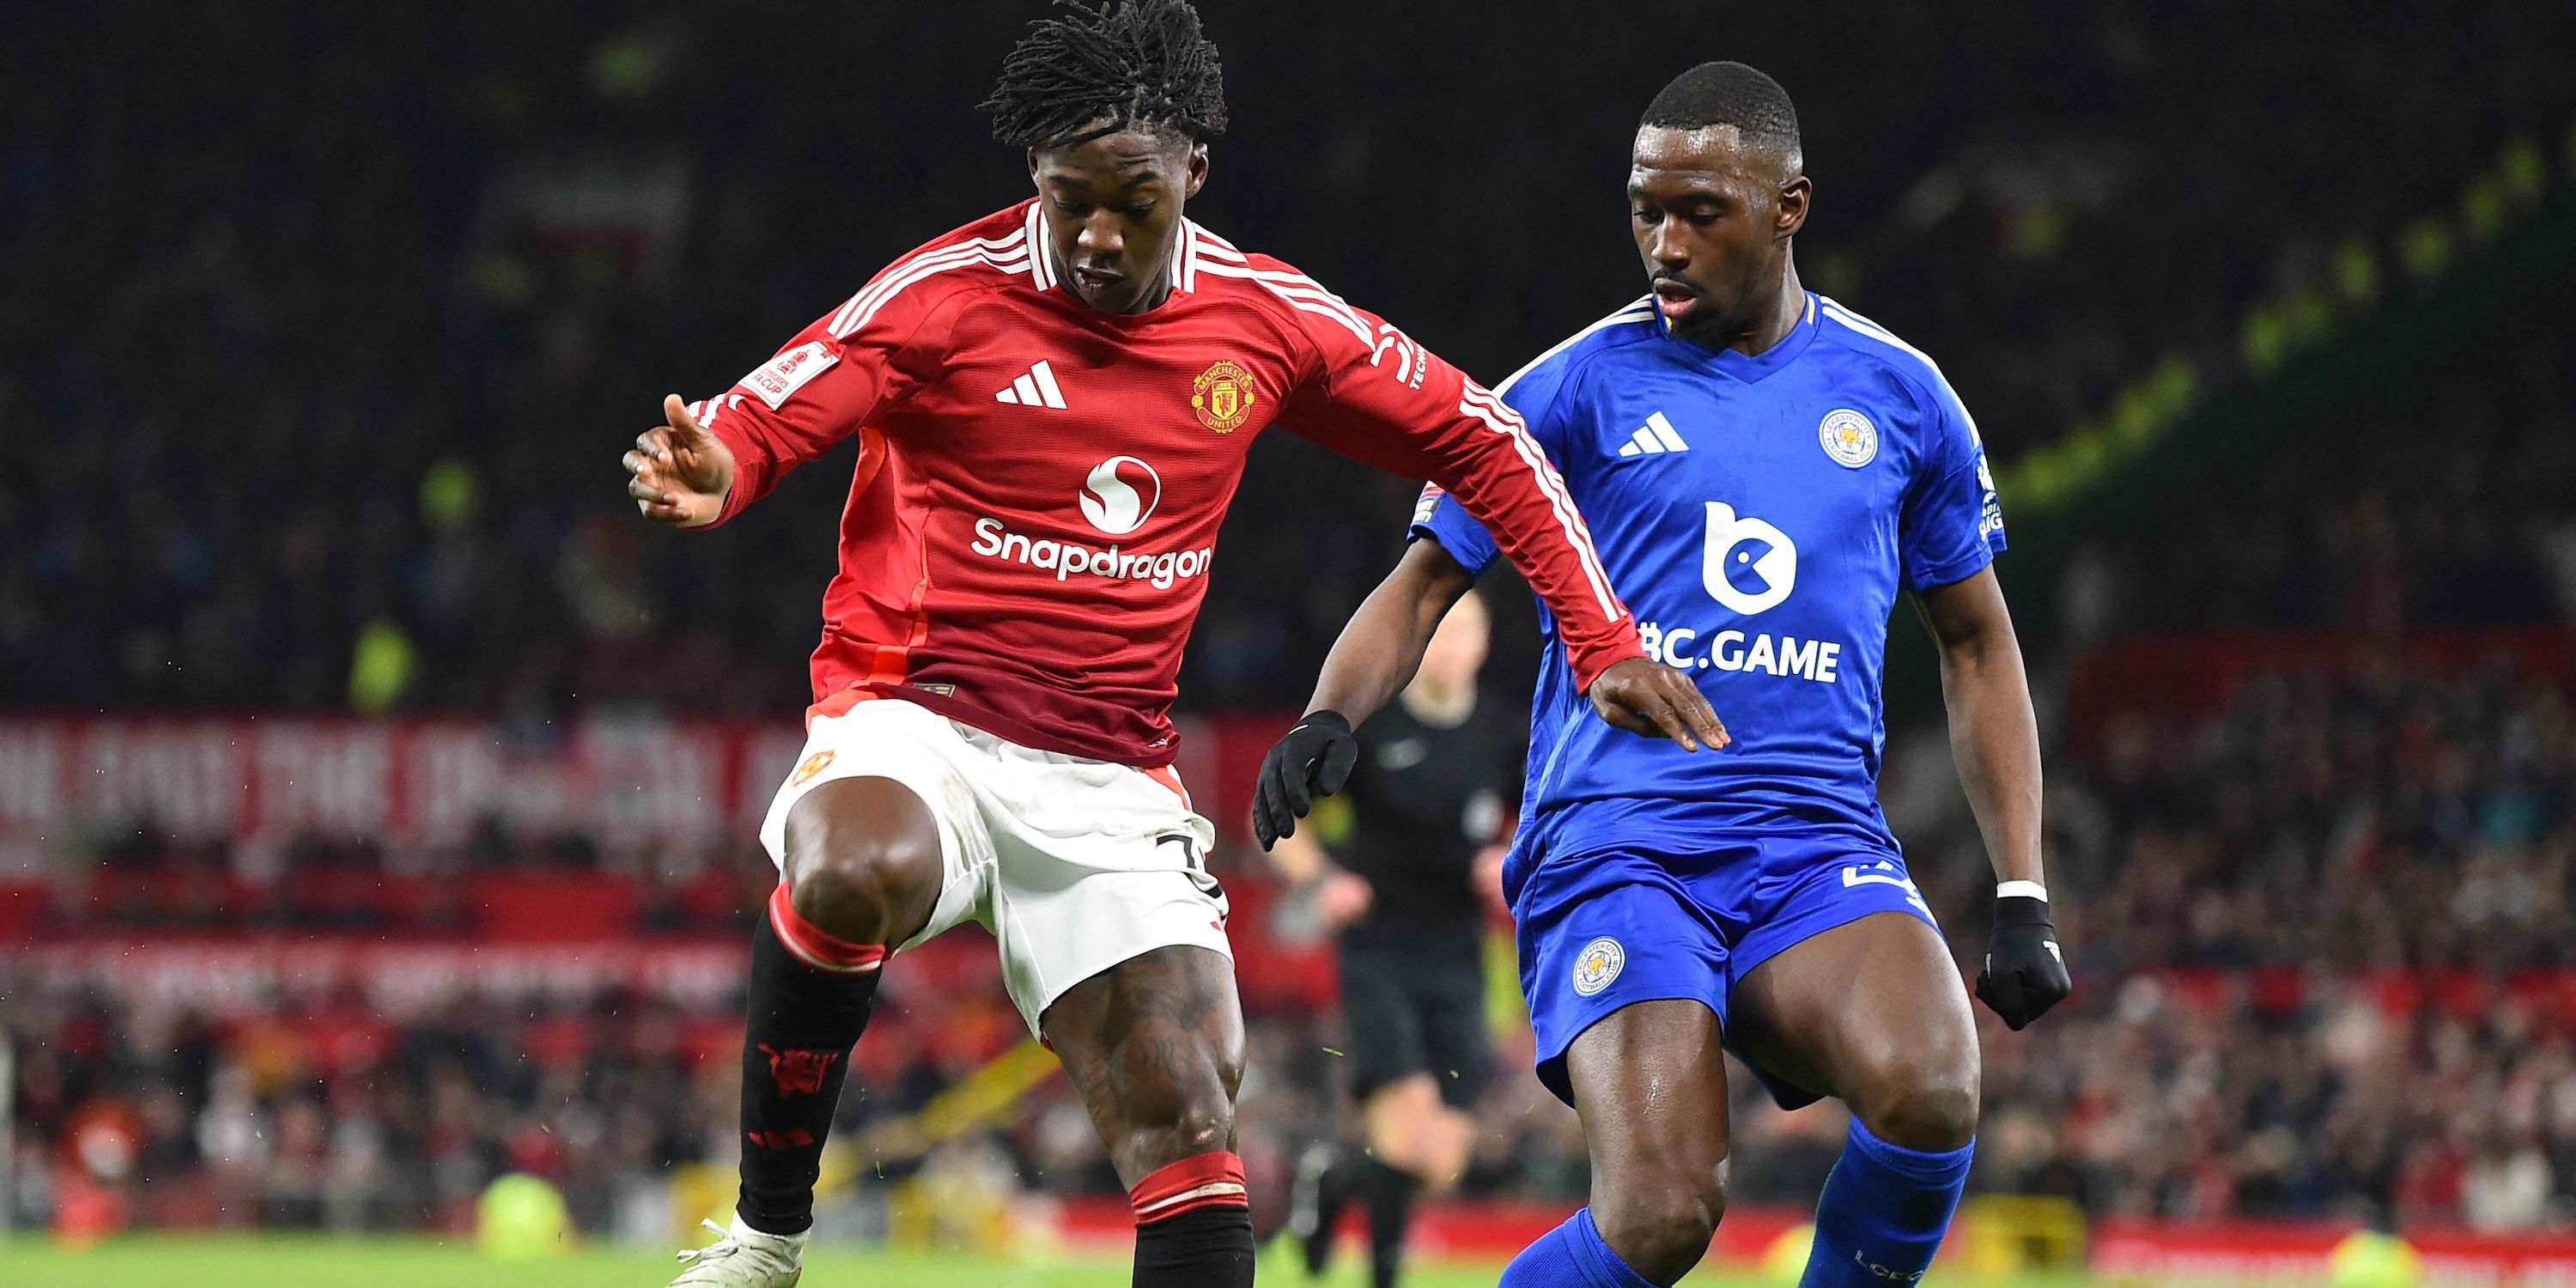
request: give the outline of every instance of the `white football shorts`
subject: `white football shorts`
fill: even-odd
[[[971,918],[998,940],[1006,988],[1034,1034],[1048,1005],[1083,980],[1158,947],[1195,944],[1232,957],[1224,925],[1228,903],[1207,868],[1214,826],[1193,811],[1177,774],[1027,748],[898,698],[862,701],[843,714],[813,718],[798,764],[773,799],[761,829],[761,842],[784,872],[786,817],[795,803],[821,783],[855,777],[886,777],[922,798],[937,821],[944,869],[942,890],[928,925],[902,947],[923,942]]]

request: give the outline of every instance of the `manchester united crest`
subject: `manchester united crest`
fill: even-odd
[[[829,1050],[776,1049],[764,1043],[757,1048],[767,1056],[771,1075],[781,1096],[821,1092],[830,1069],[841,1057],[841,1053]]]
[[[832,763],[835,753],[830,749],[824,749],[816,752],[806,758],[796,769],[791,778],[790,786],[800,786],[809,781]]]
[[[1217,433],[1230,433],[1244,423],[1257,400],[1254,377],[1246,368],[1230,360],[1220,360],[1194,380],[1191,405],[1203,424]]]

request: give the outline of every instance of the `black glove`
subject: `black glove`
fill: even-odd
[[[2071,993],[2071,983],[2044,898],[2017,895],[1998,898],[1989,949],[1975,985],[1975,994],[2014,1031],[2022,1030]]]
[[[1254,831],[1265,851],[1280,838],[1295,834],[1296,820],[1309,812],[1315,796],[1336,794],[1345,784],[1358,756],[1359,746],[1349,721],[1336,711],[1320,710],[1309,713],[1267,752],[1259,778],[1253,812]]]

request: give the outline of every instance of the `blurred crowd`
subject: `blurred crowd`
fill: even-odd
[[[571,1004],[517,996],[461,998],[396,1022],[355,996],[281,997],[219,1015],[161,1003],[113,1004],[100,992],[0,971],[12,994],[5,1024],[19,1051],[14,1207],[21,1222],[42,1223],[105,1197],[139,1225],[357,1229],[470,1227],[474,1199],[503,1172],[527,1172],[559,1184],[584,1231],[650,1242],[673,1235],[675,1168],[706,1162],[729,1184],[738,1089],[739,1021],[728,1011],[615,990]],[[864,1181],[830,1187],[823,1218],[831,1234],[880,1233],[890,1190],[925,1173],[997,1166],[1008,1189],[1061,1196],[1118,1195],[1122,1190],[1077,1100],[1059,1077],[1012,1103],[1006,1121],[952,1140],[924,1141],[906,1127],[912,1115],[1026,1035],[987,971],[959,971],[976,986],[948,989],[943,965],[908,960],[856,1054],[835,1133],[863,1159]],[[1333,1128],[1327,1027],[1313,1014],[1265,1016],[1252,1027],[1253,1066],[1243,1094],[1241,1150],[1271,1205],[1284,1200],[1295,1153]],[[1562,1195],[1580,1190],[1580,1131],[1554,1113],[1523,1122],[1500,1113],[1471,1185],[1478,1191]]]
[[[2250,672],[2214,710],[2184,715],[2151,703],[2109,711],[2052,761],[2053,875],[2081,996],[2026,1034],[1991,1029],[1981,1189],[2068,1195],[2095,1213],[2179,1217],[2316,1216],[2517,1229],[2576,1221],[2576,799],[2576,688],[2565,656],[2411,665],[2368,651],[2346,665]],[[276,996],[235,1015],[192,1014],[147,1000],[112,1005],[85,980],[0,972],[1,1015],[20,1053],[20,1205],[33,1215],[55,1200],[46,1178],[91,1171],[83,1143],[106,1135],[109,1167],[145,1181],[154,1220],[355,1225],[449,1223],[499,1170],[528,1170],[562,1181],[586,1227],[647,1238],[668,1223],[670,1164],[729,1158],[736,1036],[730,1011],[617,992],[574,1000],[493,995],[396,1021],[352,996]],[[847,1139],[909,1114],[1022,1036],[993,979],[989,947],[971,934],[899,961],[844,1106]],[[1255,999],[1241,1151],[1274,1197],[1303,1143],[1335,1133],[1341,1074],[1335,1018],[1274,996]],[[367,850],[308,843],[249,913],[156,922],[87,888],[71,892],[56,927],[204,931],[224,925],[384,932],[347,892],[409,888]],[[1117,1192],[1079,1106],[1059,1082],[1023,1099],[994,1129],[930,1154],[896,1156],[886,1179],[956,1168],[1045,1194]],[[1510,1030],[1464,1193],[1479,1197],[1570,1199],[1587,1181],[1579,1127],[1526,1073],[1526,1033]],[[1739,1078],[1737,1194],[1744,1202],[1809,1202],[1841,1141],[1837,1109],[1780,1114]],[[626,907],[649,926],[731,946],[769,876],[755,856],[736,851]],[[604,880],[599,859],[567,841],[516,849],[495,836],[444,874],[454,928],[469,926],[477,894],[564,875]],[[1978,950],[1983,885],[1970,836],[1931,837],[1919,869],[1964,961]],[[137,848],[98,870],[146,859],[164,892],[177,872],[222,872],[219,851]],[[863,1186],[840,1202],[846,1229],[881,1230],[884,1188]]]
[[[571,828],[521,838],[488,821],[463,846],[391,848],[370,838],[300,834],[280,844],[239,843],[226,838],[179,839],[149,828],[122,832],[56,866],[45,883],[44,897],[0,927],[42,936],[122,931],[167,937],[249,931],[427,936],[511,936],[538,922],[573,936],[736,931],[765,903],[776,876],[766,859],[748,838],[699,850],[674,845],[624,851]]]
[[[2070,722],[2051,757],[2052,874],[2080,996],[2025,1034],[1990,1027],[1981,1190],[2064,1194],[2100,1215],[2328,1217],[2515,1229],[2576,1222],[2576,788],[2576,663],[2564,634],[2490,637],[2491,650],[2427,655],[2367,644],[2330,660],[2204,646],[2191,665],[2235,672],[2205,709],[2176,694],[2125,693]],[[0,1019],[19,1054],[17,1206],[38,1217],[93,1173],[126,1179],[146,1220],[351,1225],[451,1224],[498,1171],[527,1170],[562,1181],[585,1228],[651,1239],[669,1223],[669,1166],[729,1159],[737,1022],[720,996],[698,1005],[618,990],[572,998],[495,991],[396,1016],[354,994],[256,993],[222,1012],[0,965]],[[598,932],[733,948],[771,878],[759,856],[737,846],[674,872],[569,835],[520,839],[489,829],[470,846],[426,859],[308,837],[259,874],[226,847],[130,841],[76,868],[32,932],[49,939],[253,931],[411,940],[487,930],[524,894],[552,929],[607,915]],[[989,945],[970,933],[899,960],[843,1108],[847,1140],[900,1120],[1022,1037],[994,982]],[[1333,1015],[1272,991],[1254,997],[1242,1153],[1273,1198],[1302,1144],[1338,1130],[1340,1040]],[[1115,1194],[1114,1178],[1066,1087],[1032,1093],[988,1132],[889,1164],[889,1182],[947,1169],[1046,1194]],[[1467,1196],[1568,1199],[1587,1182],[1579,1128],[1526,1074],[1526,1033],[1506,1027],[1498,1082],[1485,1099]],[[1743,1202],[1809,1202],[1839,1146],[1842,1122],[1832,1105],[1781,1115],[1739,1077],[1737,1195]],[[1973,834],[1956,827],[1910,836],[1925,886],[1964,961],[1979,951],[1984,883]],[[842,1230],[881,1230],[886,1187],[865,1185],[836,1201]],[[1252,909],[1261,875],[1234,854],[1226,877]]]
[[[2576,328],[2563,319],[2537,319],[2487,343],[2359,422],[2335,418],[2250,436],[2145,522],[2089,535],[2065,571],[2064,644],[2141,633],[2253,628],[2327,629],[2383,636],[2400,631],[2576,619],[2576,388]]]
[[[0,86],[0,421],[44,448],[44,467],[0,475],[0,702],[62,706],[399,707],[545,713],[577,699],[766,714],[797,710],[846,463],[821,463],[726,535],[684,539],[648,529],[624,502],[612,462],[670,389],[700,395],[731,379],[905,248],[1025,194],[1025,179],[971,111],[1035,0],[937,6],[508,8],[431,0],[354,7],[286,0],[188,10],[127,0],[18,14],[28,47],[117,50],[115,59],[36,58]],[[1490,380],[1640,289],[1617,189],[1633,119],[1664,75],[1700,58],[1738,57],[1775,72],[1798,99],[1819,200],[1805,243],[1808,279],[1939,356],[2001,458],[2048,438],[2171,349],[2227,351],[2245,303],[2312,268],[2328,248],[2454,198],[2464,175],[2513,138],[2550,153],[2576,99],[2567,7],[2533,0],[2246,13],[2210,2],[1974,10],[1923,2],[1741,12],[1333,3],[1213,8],[1236,120],[1194,213],[1244,244],[1279,252]],[[1183,690],[1204,705],[1294,702],[1347,606],[1393,558],[1410,487],[1275,441],[1250,470]]]
[[[22,1127],[12,1199],[23,1221],[77,1226],[106,1203],[125,1221],[148,1226],[374,1229],[470,1228],[473,1200],[501,1172],[526,1171],[560,1183],[583,1229],[663,1237],[620,1216],[621,1206],[651,1200],[666,1213],[665,1169],[705,1155],[730,1134],[731,1104],[714,1075],[732,1068],[717,1052],[740,1025],[608,1000],[597,1014],[464,1004],[394,1025],[345,1000],[216,1016],[163,1006],[103,1007],[95,999],[14,980],[11,1024],[20,1041],[17,1099]]]
[[[2536,1004],[2508,998],[2470,1007],[2397,1009],[2369,983],[2332,983],[2294,1005],[2228,987],[2197,997],[2168,979],[2139,975],[2092,1001],[2081,1014],[1987,1044],[1988,1115],[1982,1127],[1977,1183],[1985,1188],[2073,1197],[2094,1213],[2184,1219],[2294,1217],[2504,1231],[2576,1225],[2576,997]]]
[[[1979,1184],[1993,1189],[2064,1194],[2095,1212],[2176,1217],[2303,1216],[2508,1229],[2576,1223],[2576,814],[2576,685],[2563,650],[2533,668],[2502,657],[2441,667],[2367,652],[2346,667],[2252,675],[2220,710],[2195,717],[2137,708],[2107,719],[2095,754],[2052,761],[2053,887],[2074,893],[2066,943],[2086,988],[2072,1009],[2016,1036],[1991,1029]]]
[[[2576,968],[2576,692],[2565,675],[2537,676],[2501,659],[2446,674],[2372,654],[2341,678],[2318,672],[2256,676],[2215,718],[2181,721],[2133,711],[2111,719],[2101,753],[2056,792],[2056,879],[2087,894],[2083,951],[2107,962],[2201,966]]]
[[[556,1181],[586,1232],[653,1243],[671,1237],[691,1197],[717,1205],[733,1159],[739,1024],[730,1009],[613,992],[575,1002],[504,996],[462,999],[396,1021],[356,996],[281,998],[213,1013],[0,973],[11,996],[4,1023],[19,1053],[13,1207],[21,1222],[42,1223],[109,1197],[127,1220],[154,1225],[346,1229],[465,1228],[479,1192],[504,1171]],[[1975,1191],[2066,1196],[2096,1215],[2214,1218],[2307,1217],[2515,1231],[2576,1223],[2576,984],[2557,974],[2521,982],[2319,972],[2284,981],[2243,972],[2087,971],[2078,1001],[2019,1036],[1988,1022],[1986,1104]],[[1057,1078],[1012,1102],[1000,1121],[936,1143],[919,1137],[913,1115],[1020,1040],[1024,1030],[989,980],[967,987],[907,964],[857,1055],[838,1126],[860,1176],[829,1194],[823,1219],[833,1236],[884,1234],[887,1207],[910,1180],[965,1175],[998,1196],[1116,1197],[1121,1189],[1072,1090]],[[1273,1010],[1253,1014],[1238,1145],[1271,1221],[1301,1149],[1349,1129],[1337,1024],[1329,1013]],[[1501,1037],[1500,1075],[1478,1107],[1479,1138],[1460,1196],[1578,1202],[1589,1180],[1579,1122],[1528,1074],[1525,1029]],[[1733,1197],[1742,1204],[1810,1204],[1841,1146],[1845,1118],[1833,1102],[1783,1114],[1737,1069]],[[694,1164],[700,1188],[673,1185]]]

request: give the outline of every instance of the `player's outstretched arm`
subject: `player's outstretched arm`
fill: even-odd
[[[1977,980],[1976,995],[2017,1031],[2068,995],[2072,988],[2048,909],[2041,852],[2041,766],[2035,718],[2017,638],[1999,584],[1990,566],[1959,582],[1917,592],[1916,608],[1938,645],[1954,758],[1998,879],[1995,925],[1987,958]]]
[[[817,320],[725,391],[694,405],[669,395],[664,402],[665,424],[643,433],[624,457],[629,494],[647,518],[688,529],[721,524],[766,494],[788,471],[818,458],[918,388],[925,372],[936,374],[959,286],[980,280],[954,271],[968,262],[947,253],[954,246],[935,246],[888,269],[832,313]],[[861,473],[884,451],[880,445],[862,449]],[[941,271],[907,272],[933,254]]]
[[[1365,599],[1328,653],[1307,709],[1337,711],[1356,724],[1368,720],[1412,680],[1440,622],[1474,584],[1472,574],[1436,540],[1425,538],[1412,541],[1397,565]]]
[[[1280,424],[1335,451],[1405,477],[1429,480],[1475,518],[1550,608],[1578,687],[1586,688],[1615,661],[1645,656],[1636,625],[1615,593],[1560,476],[1515,409],[1391,326],[1314,288],[1325,304],[1291,310],[1285,319],[1306,330],[1313,358],[1282,410]]]
[[[666,396],[664,408],[666,423],[640,434],[622,461],[630,477],[628,491],[646,518],[683,527],[698,527],[713,523],[721,513],[736,472],[735,454],[718,438],[700,425],[677,394]]]
[[[1314,798],[1340,792],[1357,757],[1358,745],[1352,730],[1375,713],[1411,680],[1440,621],[1473,584],[1472,574],[1433,539],[1415,540],[1397,566],[1363,602],[1329,652],[1303,719],[1267,753],[1257,787],[1253,818],[1256,837],[1267,851],[1296,832],[1296,822],[1310,811]]]
[[[1266,850],[1293,833],[1316,797],[1332,795],[1343,787],[1359,751],[1353,729],[1378,711],[1413,678],[1437,625],[1475,581],[1473,574],[1434,539],[1414,540],[1396,567],[1364,601],[1329,652],[1303,719],[1267,753],[1256,791],[1253,830]],[[1597,712],[1611,724],[1641,734],[1671,738],[1688,750],[1724,748],[1730,737],[1696,686],[1678,671],[1647,659],[1634,657],[1609,666],[1587,690]]]
[[[1671,738],[1690,751],[1727,744],[1724,727],[1695,683],[1645,655],[1634,621],[1616,595],[1561,477],[1514,408],[1387,324],[1336,302],[1325,314],[1348,313],[1349,333],[1315,321],[1312,310],[1296,315],[1314,338],[1325,365],[1282,422],[1336,451],[1399,474],[1430,479],[1478,522],[1550,608],[1575,681],[1604,719],[1626,730]],[[1406,677],[1421,655],[1418,644],[1403,663]],[[1373,348],[1367,337],[1372,326],[1380,337]]]

